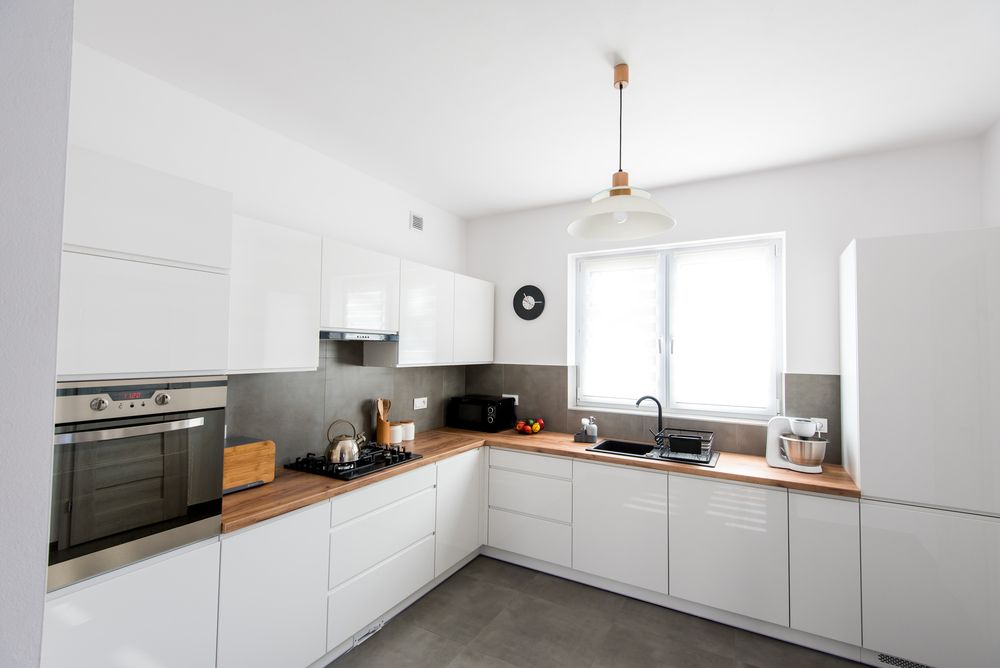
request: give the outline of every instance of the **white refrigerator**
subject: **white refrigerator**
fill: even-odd
[[[841,255],[841,371],[844,464],[862,490],[861,521],[863,643],[869,663],[891,666],[894,658],[931,666],[1000,667],[1000,227],[968,231],[854,240]]]

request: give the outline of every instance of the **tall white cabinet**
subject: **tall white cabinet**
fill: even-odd
[[[483,502],[483,447],[440,461],[437,465],[436,539],[435,560],[435,576],[439,576],[480,547],[480,518]]]
[[[229,308],[228,365],[230,373],[315,369],[318,365],[321,262],[321,240],[317,236],[242,216],[234,216]]]
[[[491,363],[494,355],[494,285],[487,281],[455,273],[454,278],[455,306],[454,323],[454,351],[453,360],[455,364]]]

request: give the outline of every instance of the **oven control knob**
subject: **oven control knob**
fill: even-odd
[[[163,393],[157,395],[154,400],[156,404],[161,406],[165,405],[169,403],[171,398],[169,394]]]
[[[103,411],[109,406],[109,402],[104,398],[99,397],[93,399],[90,403],[90,407],[95,411]]]

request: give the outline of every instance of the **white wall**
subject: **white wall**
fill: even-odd
[[[982,226],[981,147],[977,139],[945,143],[690,184],[654,191],[654,196],[678,219],[676,229],[648,243],[667,243],[775,232],[786,232],[787,332],[787,371],[794,373],[839,373],[838,310],[838,256],[852,238]],[[564,230],[581,204],[573,203],[478,219],[468,223],[468,272],[498,284],[495,355],[497,363],[567,364],[567,253],[624,246],[571,238]],[[515,290],[523,284],[537,284],[547,296],[547,308],[536,321],[525,322],[515,317],[510,304]],[[632,174],[633,183],[641,187],[641,174]],[[595,191],[606,184],[594,182]]]
[[[337,238],[414,260],[453,270],[464,271],[465,247],[465,223],[460,218],[359,172],[346,165],[84,45],[74,43],[70,131],[70,142],[234,193],[234,211],[247,216]],[[415,232],[407,229],[410,209],[425,216],[425,232]]]
[[[47,559],[49,496],[51,478],[57,313],[72,29],[72,0],[5,0],[0,3],[0,209],[0,448],[0,637],[0,666],[38,666],[40,653]]]
[[[997,121],[983,138],[983,216],[985,225],[1000,226],[1000,121]]]

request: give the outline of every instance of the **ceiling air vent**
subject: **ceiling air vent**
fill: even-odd
[[[410,229],[418,231],[423,231],[424,227],[424,221],[423,217],[411,211],[409,219],[409,225]]]
[[[878,662],[899,668],[932,668],[926,665],[890,655],[882,653],[878,654]]]

